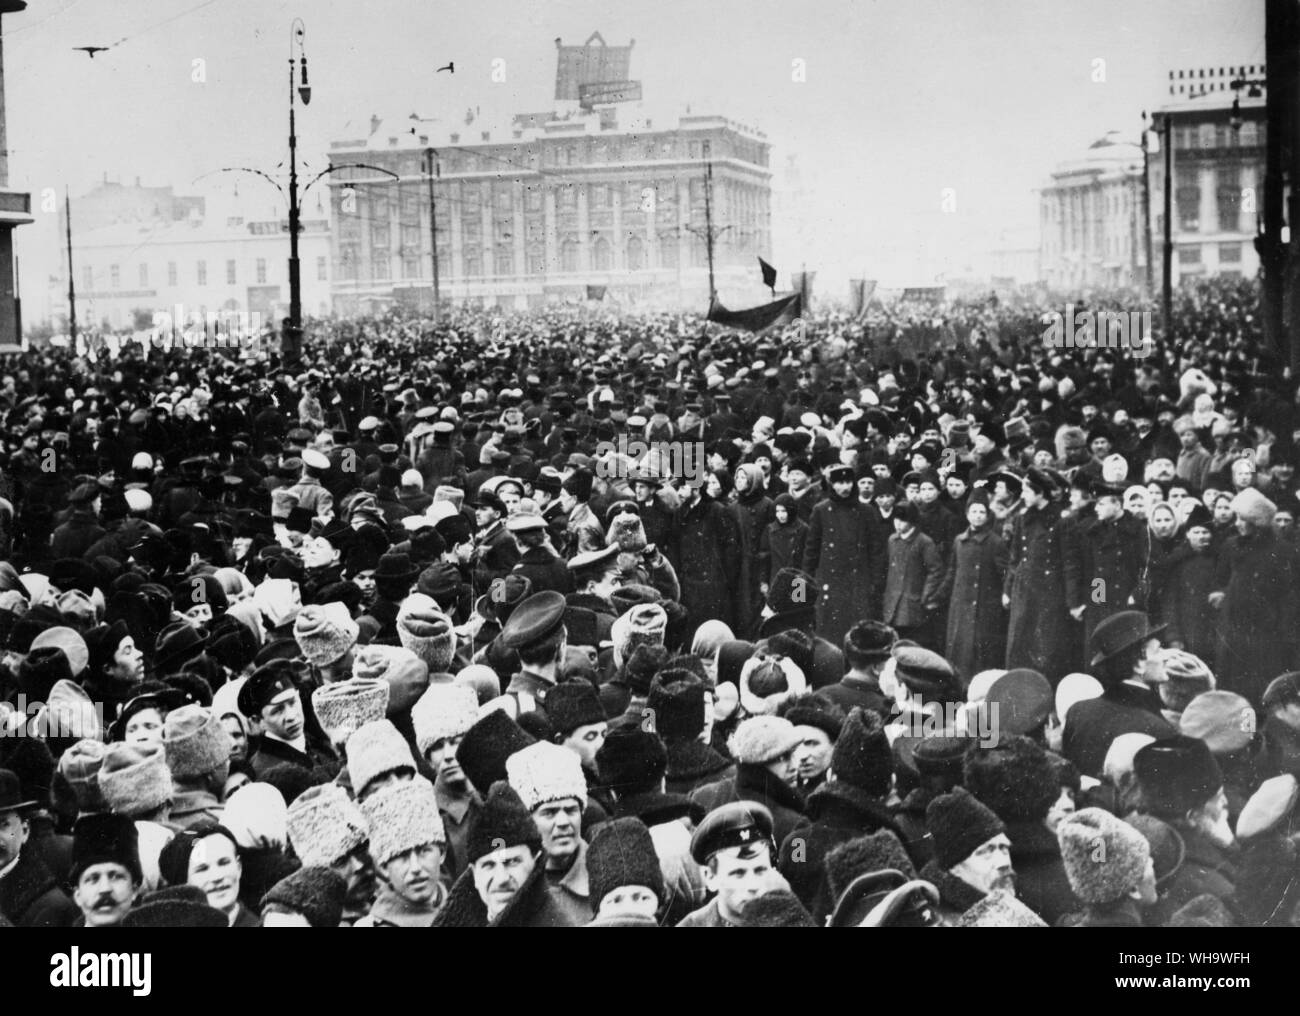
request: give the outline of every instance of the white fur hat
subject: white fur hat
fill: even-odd
[[[355,793],[359,798],[367,786],[377,777],[394,770],[405,769],[415,772],[417,767],[407,743],[395,726],[385,718],[363,724],[348,738],[345,748],[349,776]]]
[[[307,789],[288,808],[287,821],[289,841],[304,866],[328,866],[344,857],[368,839],[369,829],[365,817],[341,787],[333,782]]]
[[[411,715],[416,737],[417,747],[422,757],[438,741],[462,735],[468,731],[478,720],[478,697],[474,688],[467,684],[440,684],[431,684],[411,709]]]
[[[446,844],[446,836],[444,824],[440,815],[433,785],[426,779],[417,775],[411,780],[388,784],[370,795],[360,806],[370,828],[370,853],[376,865],[382,866],[395,857],[413,849],[431,843]]]
[[[537,742],[509,756],[505,762],[508,780],[530,812],[542,804],[574,797],[585,807],[587,798],[587,786],[580,759],[576,752],[548,742]]]

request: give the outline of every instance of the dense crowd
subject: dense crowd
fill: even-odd
[[[461,310],[437,323],[415,313],[309,322],[301,360],[286,367],[266,346],[30,350],[0,365],[0,924],[19,926],[1232,926],[1300,924],[1294,817],[1300,786],[1300,558],[1295,538],[1300,400],[1283,363],[1261,351],[1255,283],[1213,281],[1181,292],[1151,355],[1046,344],[1043,305],[1018,299],[872,308],[862,316],[824,315],[750,336],[677,314],[613,317],[567,308],[526,315]]]

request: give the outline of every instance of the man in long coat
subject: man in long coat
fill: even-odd
[[[1008,632],[1007,669],[1028,668],[1041,672],[1055,685],[1070,669],[1075,656],[1072,623],[1068,613],[1066,581],[1066,562],[1069,551],[1069,524],[1049,498],[1054,485],[1050,476],[1034,468],[1025,479],[1022,494],[1027,509],[1015,519],[1010,554],[1010,567],[1004,589],[1004,603],[1010,610]]]
[[[680,573],[681,601],[689,614],[685,638],[688,642],[700,624],[709,619],[721,620],[730,626],[734,619],[734,606],[740,570],[740,539],[735,520],[726,509],[704,493],[703,489],[684,477],[679,490],[682,500],[676,519],[676,540],[681,563]]]
[[[1009,550],[991,523],[987,492],[982,489],[972,494],[966,510],[969,528],[955,538],[950,573],[951,595],[949,599],[946,657],[964,683],[983,670],[1001,667],[1005,658],[1007,625],[1007,612],[1000,601],[1009,563]]]
[[[842,644],[845,634],[857,621],[877,616],[880,595],[883,590],[884,562],[874,560],[871,551],[872,534],[865,507],[857,501],[852,467],[838,465],[829,471],[830,496],[814,508],[806,541],[803,571],[813,576],[820,593],[817,604],[817,633],[834,645]]]

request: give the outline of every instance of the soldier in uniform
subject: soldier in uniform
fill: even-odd
[[[690,846],[691,858],[702,867],[706,889],[717,894],[712,901],[689,914],[678,923],[677,927],[741,927],[745,924],[741,912],[747,902],[771,890],[785,887],[775,868],[776,849],[772,838],[774,825],[771,813],[765,806],[751,801],[738,801],[723,805],[708,814],[694,832]]]

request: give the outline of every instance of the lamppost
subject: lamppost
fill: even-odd
[[[305,25],[299,17],[292,22],[289,64],[289,150],[290,154],[289,213],[290,252],[288,269],[290,297],[289,316],[284,323],[281,340],[281,353],[283,365],[288,368],[297,364],[301,354],[302,335],[299,242],[300,216],[296,159],[295,91],[305,107],[310,101],[311,89],[308,83],[307,62],[304,49]],[[295,49],[298,55],[297,63],[300,73],[299,83],[295,89]]]
[[[437,225],[434,181],[436,176],[440,177],[440,163],[436,162],[438,152],[432,147],[426,147],[425,152],[427,164],[430,216],[430,225],[433,295],[433,318],[436,325],[440,320],[440,287],[439,264],[437,246]]]
[[[1162,117],[1157,114],[1151,118],[1151,131],[1159,136],[1164,159],[1162,283],[1162,313],[1166,340],[1170,339],[1172,326],[1172,264],[1173,258],[1172,225],[1173,203],[1172,153],[1173,143],[1171,116],[1167,113]],[[1144,129],[1144,173],[1146,150],[1146,133]],[[1150,250],[1149,227],[1148,222],[1148,251]],[[1148,116],[1143,111],[1144,124]]]

